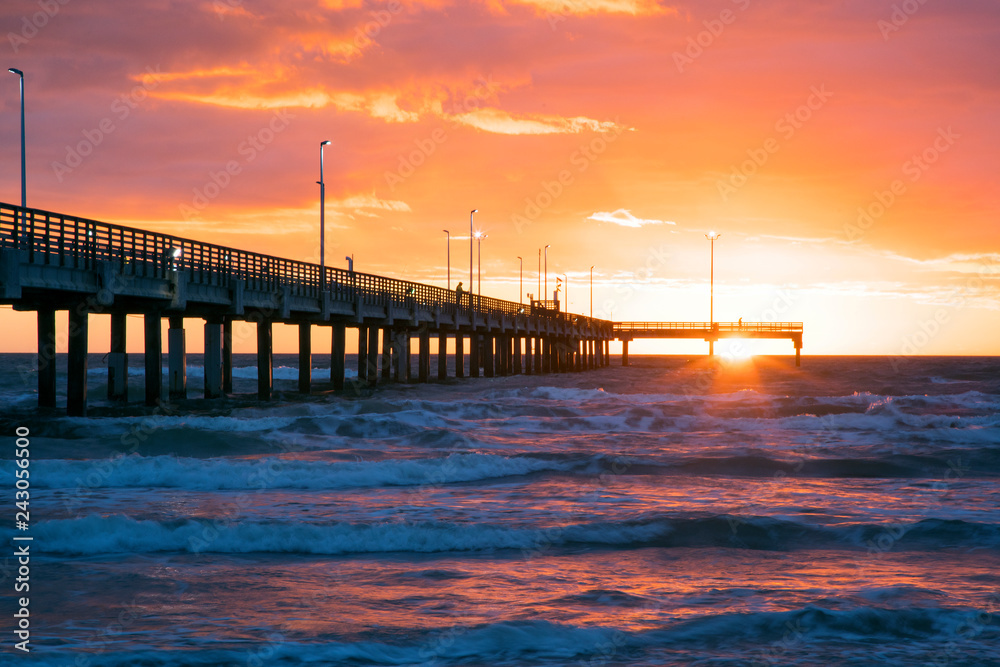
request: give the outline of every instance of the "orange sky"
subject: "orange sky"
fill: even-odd
[[[589,313],[589,266],[594,265],[594,316],[617,319],[706,320],[708,316],[709,229],[722,233],[715,249],[715,319],[804,321],[806,354],[1000,354],[1000,208],[995,178],[1000,171],[1000,6],[993,0],[901,0],[657,2],[653,0],[514,0],[391,2],[275,0],[134,1],[127,6],[109,1],[53,3],[47,12],[37,1],[6,1],[1,10],[9,66],[26,71],[29,205],[302,259],[318,260],[318,145],[326,138],[327,263],[341,266],[351,253],[359,270],[445,285],[445,228],[452,231],[452,283],[468,279],[468,211],[489,237],[483,244],[483,293],[518,299],[518,255],[524,258],[524,292],[537,292],[537,249],[549,243],[549,286],[566,273],[571,311]],[[0,91],[0,200],[19,202],[18,79],[10,73]],[[31,351],[34,320],[0,308],[4,350]],[[702,351],[703,343],[636,344],[640,351]],[[792,352],[786,341],[749,346],[757,351]],[[98,322],[93,350],[107,347]]]

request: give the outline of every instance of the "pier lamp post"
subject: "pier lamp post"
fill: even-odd
[[[470,283],[469,287],[471,291],[474,286],[473,261],[473,245],[474,241],[473,220],[473,214],[479,211],[477,208],[470,211]],[[471,302],[471,296],[470,298],[470,304]]]
[[[478,252],[478,263],[477,267],[478,275],[478,285],[477,296],[481,299],[481,241],[489,236],[488,235],[477,231],[474,235],[477,242]]]
[[[544,300],[548,301],[547,278],[547,251],[551,244],[547,244],[544,248],[545,265],[544,278]]]
[[[537,283],[538,281],[537,290],[537,294],[539,295],[540,299],[544,301],[545,297],[544,293],[542,290],[542,250],[540,247],[538,250],[538,260]]]
[[[706,239],[710,240],[711,244],[710,275],[710,326],[714,329],[714,241],[722,236],[711,230],[706,236]]]
[[[519,262],[519,304],[523,304],[523,260],[521,256],[518,256]]]
[[[449,230],[445,229],[444,231],[447,236],[447,289],[451,290],[450,289],[450,234]]]
[[[568,292],[568,275],[564,273],[563,276],[563,294],[565,301],[565,305],[564,312],[569,312],[568,305],[569,307]]]
[[[593,318],[593,271],[594,267],[593,264],[590,268],[590,317]]]
[[[26,207],[26,167],[25,124],[24,87],[24,75],[23,71],[15,68],[9,68],[9,72],[19,76],[20,98],[20,137],[21,159],[21,205],[22,209]],[[20,237],[23,230],[19,230],[15,232],[15,243],[20,246]],[[22,210],[21,217],[22,226],[26,227],[26,215]]]
[[[320,180],[316,182],[320,185],[320,196],[321,200],[320,217],[320,285],[321,291],[326,291],[325,260],[325,193],[324,170],[324,147],[333,143],[329,140],[320,141]]]

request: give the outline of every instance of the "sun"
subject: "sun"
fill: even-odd
[[[719,347],[723,348],[719,352],[722,357],[734,361],[747,361],[753,358],[753,354],[746,341],[738,340],[733,340]]]

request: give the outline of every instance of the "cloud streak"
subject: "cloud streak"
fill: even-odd
[[[623,209],[619,209],[612,212],[596,212],[587,218],[588,219],[617,225],[630,228],[638,228],[649,225],[658,225],[662,224],[671,225],[677,225],[672,221],[636,218],[629,210]]]

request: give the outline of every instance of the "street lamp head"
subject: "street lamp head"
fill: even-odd
[[[707,235],[706,233],[706,238],[710,240],[714,240],[720,237],[721,235],[722,234],[718,234],[714,231],[710,231]]]
[[[478,212],[478,209],[474,209],[469,213],[474,213]]]
[[[329,140],[323,140],[325,141],[321,141],[320,144],[321,146],[330,145],[332,142]]]
[[[546,249],[552,246],[549,244],[548,244],[544,246]]]
[[[13,73],[23,78],[24,75],[22,71],[18,69],[14,68],[9,68],[9,72]]]

